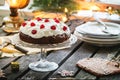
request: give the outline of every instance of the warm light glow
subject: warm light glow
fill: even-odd
[[[79,16],[90,17],[93,15],[93,14],[92,10],[82,10],[78,11],[77,15]]]
[[[30,0],[7,0],[7,2],[10,6],[12,8],[17,8],[21,9],[27,6]]]
[[[15,0],[11,0],[13,8],[14,7],[18,7],[17,1]]]
[[[7,0],[7,1],[10,6],[10,7],[14,8],[18,8],[20,3],[19,2],[18,0]]]
[[[64,15],[64,17],[62,17],[62,21],[65,22],[67,21],[67,19]]]
[[[112,10],[112,7],[108,7],[108,10]]]
[[[68,11],[67,7],[66,9],[65,7],[64,12],[67,13]]]
[[[95,11],[101,10],[100,9],[98,6],[94,5],[90,7],[90,10]]]

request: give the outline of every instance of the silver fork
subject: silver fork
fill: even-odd
[[[103,30],[101,31],[112,36],[118,36],[120,34],[118,33],[110,33],[112,32],[108,31],[108,27],[110,26],[108,26],[101,20],[97,17],[94,17],[94,18],[99,24],[103,25],[104,29],[100,29]]]

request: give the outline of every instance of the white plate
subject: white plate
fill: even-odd
[[[75,30],[80,33],[84,35],[88,35],[90,37],[94,37],[98,38],[96,37],[100,38],[98,37],[103,38],[101,37],[106,38],[114,38],[115,37],[116,38],[118,36],[112,36],[109,34],[102,32],[102,29],[104,29],[104,27],[96,22],[88,22],[84,24],[77,27],[76,28]],[[109,32],[113,33],[118,32],[120,32],[120,25],[115,23],[107,22],[104,23],[109,26],[108,28]]]
[[[110,14],[107,12],[95,12],[93,15],[99,18],[104,19],[105,19],[113,21],[120,21],[120,16],[117,14]]]
[[[117,14],[111,14],[113,15],[108,15],[110,16],[106,18],[109,20],[118,21],[120,21],[120,16]]]
[[[16,34],[11,37],[13,38],[10,38],[13,44],[19,45],[19,46],[23,47],[36,48],[46,48],[47,51],[52,50],[57,50],[71,47],[71,45],[75,44],[77,41],[77,37],[75,35],[71,35],[71,37],[69,38],[70,39],[62,43],[56,44],[35,44],[27,43],[23,41],[20,40],[19,35],[20,34]]]
[[[120,42],[120,35],[118,38],[114,38],[110,39],[106,38],[105,39],[103,38],[94,38],[85,36],[81,34],[76,31],[75,30],[75,34],[81,37],[86,40],[96,41],[101,42]]]
[[[103,39],[114,39],[119,37],[120,35],[100,35],[96,34],[98,35],[94,34],[90,34],[86,32],[79,31],[79,33],[77,30],[76,32],[85,36],[86,37],[92,38]]]
[[[79,39],[85,42],[97,45],[98,46],[109,46],[116,45],[120,44],[120,38],[116,39],[102,39],[90,38],[86,37],[81,34],[80,34],[75,31],[74,33],[78,38]]]
[[[119,45],[120,43],[120,42],[101,42],[88,40],[84,39],[81,37],[79,37],[79,39],[85,42],[98,46],[110,46]]]

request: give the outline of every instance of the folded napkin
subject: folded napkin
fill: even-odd
[[[21,47],[24,49],[29,52],[25,53],[24,53],[19,50],[15,49],[15,47],[14,46],[10,44],[11,45],[9,45],[5,47],[0,50],[1,56],[1,58],[8,57],[15,57],[22,56],[28,54],[35,54],[39,52],[41,51],[38,49],[33,49],[25,47]]]
[[[1,57],[12,57],[25,55],[19,51],[15,49],[13,45],[9,45],[5,47],[4,47],[0,50],[1,52]]]
[[[77,63],[77,66],[93,74],[97,76],[101,76],[113,74],[120,73],[120,64],[119,63],[115,61],[111,61],[106,59],[98,58],[85,58],[81,60],[80,59]]]
[[[24,52],[19,49],[16,49],[15,46],[16,45],[14,45],[9,42],[11,40],[7,39],[12,36],[6,36],[4,37],[0,37],[0,58],[9,57],[15,57],[22,56],[28,54],[34,54],[40,52],[40,49],[35,49],[34,47],[34,49],[26,47],[21,47],[22,49],[28,51],[26,53],[22,53]]]

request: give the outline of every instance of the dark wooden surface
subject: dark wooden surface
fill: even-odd
[[[59,64],[59,68],[53,71],[49,72],[37,72],[33,71],[28,68],[29,63],[40,60],[39,59],[39,55],[41,54],[28,55],[19,57],[10,58],[6,58],[0,59],[0,68],[4,71],[5,75],[8,79],[9,80],[65,80],[63,79],[68,80],[120,80],[120,74],[107,76],[102,77],[98,77],[91,74],[87,72],[76,66],[77,61],[84,58],[95,57],[105,58],[106,59],[109,54],[113,55],[117,57],[120,53],[120,45],[116,46],[108,47],[100,47],[92,45],[89,44],[82,41],[78,40],[76,44],[75,44],[70,48],[55,51],[51,51],[48,55],[47,58],[50,62],[51,61],[55,62]],[[10,61],[11,62],[14,61],[18,61],[20,64],[20,71],[15,73],[11,71]],[[62,71],[60,70],[65,70],[74,71],[74,75],[71,77],[61,77],[59,74],[58,76],[58,71]],[[76,25],[75,22],[71,24],[71,23],[68,22],[67,24],[69,24],[72,29],[71,29],[72,31],[70,32],[73,32],[75,27],[81,24],[78,20],[78,24]]]

